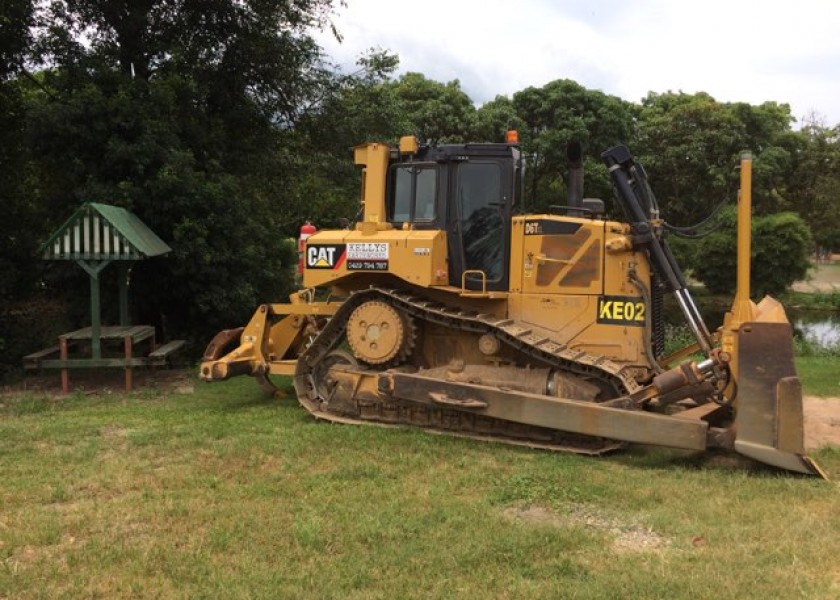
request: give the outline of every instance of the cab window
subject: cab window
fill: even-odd
[[[389,204],[390,220],[394,222],[413,222],[432,221],[436,215],[435,207],[437,192],[437,168],[433,165],[399,165],[392,168],[392,188],[391,200]]]
[[[465,268],[485,271],[488,282],[500,281],[504,274],[503,249],[504,226],[501,211],[501,171],[498,163],[468,163],[459,166],[458,174],[457,193],[460,226],[465,262]]]

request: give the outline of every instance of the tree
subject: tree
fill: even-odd
[[[357,71],[348,75],[335,74],[326,95],[298,123],[287,139],[296,149],[297,169],[292,185],[294,196],[300,199],[297,205],[305,210],[297,219],[311,218],[318,227],[336,227],[340,217],[351,219],[359,209],[359,169],[353,165],[350,148],[374,140],[395,145],[401,136],[415,134],[421,142],[446,143],[470,141],[475,117],[475,109],[457,81],[442,83],[427,79],[418,73],[408,73],[396,80],[391,77],[399,64],[396,56],[382,50],[372,50],[359,58]]]
[[[813,232],[818,251],[828,251],[837,248],[837,237],[840,230],[840,127],[830,128],[826,126],[818,119],[811,117],[804,124],[798,135],[798,143],[791,160],[793,164],[789,184],[790,205],[807,221]]]
[[[737,174],[734,170],[744,137],[742,125],[731,112],[704,92],[694,95],[669,93],[658,94],[652,92],[642,101],[637,132],[638,157],[646,169],[666,218],[675,225],[687,226],[698,222],[710,214],[714,206],[726,198],[732,198],[737,188]]]
[[[505,96],[498,95],[492,100],[487,102],[477,109],[474,121],[474,127],[469,139],[476,142],[499,142],[505,139],[506,131],[513,129],[519,131],[524,131],[526,127],[525,123],[517,113],[512,100]]]
[[[638,114],[637,139],[637,154],[649,173],[666,219],[675,225],[688,226],[705,219],[719,203],[736,197],[739,177],[735,169],[742,151],[749,151],[753,154],[754,210],[759,215],[791,209],[788,184],[793,170],[793,155],[797,146],[796,136],[790,129],[792,118],[789,105],[770,102],[755,106],[744,103],[719,103],[707,94],[650,93],[643,101]]]
[[[43,89],[34,94],[29,125],[38,178],[42,181],[39,201],[59,221],[86,199],[128,207],[175,249],[171,257],[139,264],[132,277],[135,299],[141,300],[141,318],[168,325],[170,331],[203,340],[220,327],[244,321],[259,302],[280,300],[291,285],[293,259],[283,232],[283,207],[292,200],[285,195],[291,168],[281,137],[321,95],[328,71],[307,28],[327,24],[330,0],[297,0],[291,3],[209,0],[145,0],[138,2],[80,0],[49,2],[38,14],[41,25],[33,56],[43,64]]]
[[[633,117],[629,104],[618,98],[596,90],[589,90],[571,80],[556,80],[540,88],[529,87],[513,95],[513,106],[524,127],[521,133],[523,148],[530,158],[526,187],[530,205],[537,209],[545,209],[550,204],[566,204],[567,143],[575,141],[583,146],[586,181],[586,195],[594,197],[610,198],[612,193],[608,175],[600,160],[600,153],[608,148],[627,141],[631,138]]]
[[[744,137],[740,144],[743,150],[749,150],[753,155],[753,205],[755,213],[760,215],[774,213],[791,209],[790,196],[790,184],[794,166],[793,159],[798,146],[797,134],[791,130],[791,125],[794,120],[791,114],[789,105],[772,102],[765,102],[757,106],[744,103],[724,104],[741,124]]]
[[[766,294],[777,295],[789,288],[794,282],[805,278],[810,264],[811,235],[805,222],[795,213],[786,212],[757,217],[752,220],[751,277],[751,291],[753,298],[759,298]],[[721,215],[725,226],[703,238],[697,246],[694,274],[712,293],[731,294],[735,292],[737,271],[737,217],[735,208],[729,208]]]
[[[444,84],[428,79],[420,73],[410,72],[401,76],[397,81],[385,84],[392,88],[409,130],[403,134],[414,133],[422,143],[461,143],[474,140],[468,140],[469,133],[474,129],[475,108],[471,99],[461,90],[459,80],[454,80]]]
[[[373,49],[359,58],[356,72],[344,74],[336,70],[324,88],[323,97],[296,121],[295,127],[283,132],[283,146],[289,156],[290,174],[287,188],[292,201],[288,207],[296,212],[284,215],[284,221],[298,226],[308,218],[320,228],[337,227],[341,218],[353,219],[359,208],[360,169],[353,164],[352,147],[371,141],[393,144],[411,129],[394,88],[389,82],[398,65],[398,57],[387,52]]]
[[[0,303],[6,303],[31,293],[38,278],[40,262],[36,254],[38,241],[36,235],[43,215],[27,194],[27,154],[25,134],[26,112],[26,99],[20,77],[23,72],[23,60],[30,43],[30,28],[33,23],[34,8],[32,0],[7,0],[0,9],[0,190],[2,194],[3,218],[0,222]]]
[[[5,81],[20,72],[22,65],[22,60],[30,41],[30,29],[33,23],[34,9],[33,0],[5,0],[0,10],[0,81]]]

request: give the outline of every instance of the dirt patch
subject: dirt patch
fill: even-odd
[[[566,524],[566,520],[559,514],[549,509],[538,506],[525,506],[523,507],[511,507],[507,508],[503,511],[503,515],[506,519],[514,521],[520,520],[532,523],[559,526]]]
[[[579,526],[608,534],[613,539],[612,546],[614,551],[621,553],[654,551],[669,545],[671,541],[638,522],[627,522],[608,517],[586,506],[576,505],[571,507],[567,513],[559,513],[541,506],[509,507],[503,511],[503,516],[509,520],[559,527],[570,526]]]
[[[138,393],[149,392],[167,394],[171,393],[184,394],[193,394],[197,374],[192,369],[173,369],[147,370],[135,369],[132,378],[132,391]],[[70,394],[101,395],[120,394],[125,393],[125,380],[124,371],[117,369],[104,369],[100,371],[88,370],[71,371],[70,380]],[[68,395],[62,392],[59,371],[33,375],[28,375],[16,383],[0,387],[0,397],[15,397],[27,394],[45,395],[50,398],[59,399]]]
[[[840,398],[826,398],[807,396],[803,400],[805,443],[806,449],[817,449],[828,445],[835,446],[840,446]]]
[[[840,291],[840,284],[831,282],[814,280],[804,281],[796,282],[791,286],[791,290],[802,293],[808,293],[819,292],[828,293]]]
[[[815,292],[833,292],[840,291],[840,265],[838,265],[840,255],[833,255],[832,259],[829,263],[815,264],[813,270],[809,275],[808,279],[794,283],[792,287],[794,291],[806,293]]]

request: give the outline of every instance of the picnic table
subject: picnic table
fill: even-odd
[[[159,347],[155,344],[155,328],[148,325],[131,325],[127,326],[101,326],[98,337],[106,348],[111,350],[111,357],[96,356],[91,349],[94,336],[93,327],[87,327],[59,335],[57,345],[24,357],[24,366],[28,369],[60,369],[62,389],[66,394],[70,389],[70,370],[82,368],[104,368],[113,367],[125,369],[125,390],[131,390],[133,382],[133,368],[138,367],[157,367],[166,365],[170,355],[180,349],[185,344],[184,340],[174,340]]]

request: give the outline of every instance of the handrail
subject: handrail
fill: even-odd
[[[487,291],[487,277],[486,273],[482,270],[478,269],[469,269],[462,272],[462,283],[461,287],[462,293],[466,293],[472,291],[466,288],[466,278],[468,274],[473,274],[480,275],[482,283],[482,288],[481,293],[486,295]]]

